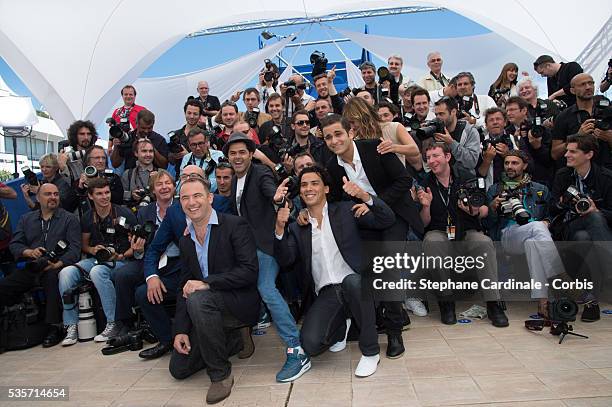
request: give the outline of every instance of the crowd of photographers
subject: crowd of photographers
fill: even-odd
[[[99,135],[91,121],[74,121],[59,153],[41,157],[42,180],[28,169],[21,191],[31,211],[20,218],[8,248],[21,267],[0,280],[0,302],[9,306],[34,286],[44,286],[49,331],[43,346],[74,345],[80,337],[78,308],[70,298],[76,287],[91,284],[98,294],[106,323],[93,340],[103,343],[130,332],[136,325],[135,305],[158,344],[139,353],[148,360],[172,351],[170,373],[180,380],[206,367],[213,383],[206,400],[213,403],[228,396],[233,383],[229,354],[247,358],[254,352],[251,328],[266,328],[271,320],[287,349],[287,359],[275,378],[280,382],[294,381],[311,368],[310,358],[328,350],[342,352],[353,323],[362,356],[354,373],[361,378],[373,374],[379,361],[377,330],[387,335],[386,357],[397,358],[405,352],[401,331],[410,322],[406,309],[419,316],[428,315],[427,292],[382,299],[361,293],[366,280],[360,275],[368,261],[362,244],[421,242],[425,254],[442,256],[459,251],[488,254],[478,278],[500,281],[494,241],[499,242],[507,254],[525,257],[531,279],[542,284],[555,277],[597,279],[601,284],[580,294],[583,321],[594,322],[601,317],[598,303],[606,260],[612,253],[609,244],[596,245],[590,254],[598,260],[574,272],[554,241],[605,242],[612,240],[612,115],[607,98],[595,95],[595,80],[576,63],[558,63],[546,54],[535,60],[533,70],[548,78],[548,99],[539,99],[537,85],[513,63],[506,64],[486,95],[475,93],[476,78],[469,72],[445,76],[442,55],[435,51],[426,56],[429,73],[415,83],[402,76],[403,57],[393,54],[383,68],[366,61],[360,67],[365,86],[340,92],[334,87],[335,68],[328,70],[325,55],[315,52],[311,58],[316,99],[306,93],[308,82],[299,74],[280,84],[277,65],[266,59],[256,87],[248,88],[220,103],[203,80],[184,104],[185,124],[165,137],[155,132],[155,114],[136,103],[136,89],[129,84],[120,91],[125,104],[108,119],[110,139],[106,149],[96,144]],[[495,327],[509,326],[499,290],[483,290],[488,318]],[[450,290],[435,291],[443,324],[457,323],[454,297]],[[546,287],[530,291],[542,318],[550,318]],[[431,272],[434,279],[446,281],[453,271],[441,268]],[[602,92],[609,87],[612,67],[600,85]],[[176,302],[176,315],[169,315],[165,305]],[[247,111],[240,112],[236,103],[241,96]]]

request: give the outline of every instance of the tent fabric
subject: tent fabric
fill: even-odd
[[[533,61],[537,58],[514,45],[495,33],[473,36],[446,39],[442,41],[435,39],[417,39],[397,38],[358,33],[337,29],[337,31],[385,61],[389,55],[398,54],[402,56],[404,61],[403,72],[405,78],[409,77],[416,81],[428,72],[426,61],[428,52],[439,51],[444,59],[443,72],[450,77],[462,71],[471,71],[476,80],[476,92],[487,94],[489,87],[498,76],[504,64],[508,62],[514,62],[518,64],[520,70],[532,71]]]
[[[190,73],[167,77],[138,79],[134,84],[138,92],[136,102],[156,114],[155,130],[161,134],[180,128],[185,122],[185,117],[182,108],[189,95],[197,96],[197,81],[206,80],[210,87],[210,94],[218,97],[221,102],[229,98],[237,89],[243,89],[252,79],[258,75],[263,66],[264,59],[271,59],[291,41],[293,36],[232,61],[221,64],[214,67]],[[116,98],[114,107],[107,112],[106,117],[110,117],[113,110],[123,104],[121,98]]]
[[[570,0],[527,2],[520,0],[489,1],[483,0],[459,1],[455,0],[419,1],[399,0],[337,0],[332,3],[324,0],[285,0],[280,4],[275,0],[220,2],[206,3],[206,12],[196,12],[191,0],[177,0],[170,2],[163,0],[109,0],[97,2],[84,2],[80,0],[22,0],[0,0],[0,55],[49,111],[63,130],[76,118],[88,118],[98,124],[115,101],[122,86],[135,81],[150,64],[189,33],[202,29],[251,21],[305,17],[316,17],[351,11],[411,6],[441,6],[467,17],[495,32],[531,55],[549,53],[566,60],[574,59],[609,19],[612,9],[610,0],[591,0],[582,3]],[[32,26],[42,35],[33,36]]]
[[[357,66],[349,59],[345,57],[345,65],[347,73],[347,80],[349,88],[357,88],[364,87],[365,83],[362,77],[361,72]]]

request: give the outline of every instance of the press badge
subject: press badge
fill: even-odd
[[[456,229],[454,225],[447,225],[447,236],[450,241],[455,240],[455,229]]]
[[[161,269],[167,266],[168,261],[168,257],[166,253],[164,253],[161,257],[158,264],[158,269]]]

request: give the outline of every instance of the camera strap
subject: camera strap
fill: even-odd
[[[442,193],[442,189],[444,189],[443,185],[439,182],[436,177],[436,182],[438,189],[438,193],[446,209],[447,219],[446,233],[449,240],[455,240],[456,236],[456,228],[455,226],[449,210],[450,201],[452,185],[453,186],[452,173],[449,179],[449,185],[447,189],[446,199]]]
[[[43,242],[43,246],[46,250],[47,248],[47,240],[49,231],[51,226],[51,222],[53,218],[53,214],[52,217],[47,221],[45,221],[42,217],[40,218],[41,224],[41,233]],[[45,229],[45,225],[46,223],[46,227]]]

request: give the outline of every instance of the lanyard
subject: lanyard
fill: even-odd
[[[444,197],[442,193],[443,185],[439,182],[437,178],[436,177],[436,182],[438,186],[438,193],[446,209],[447,215],[447,226],[451,226],[453,224],[450,213],[449,208],[450,200],[452,185],[452,175],[449,179],[449,182],[446,195],[446,200]]]
[[[49,233],[51,222],[52,217],[46,222],[41,218],[41,232],[43,239],[43,247],[46,249],[48,233]],[[46,230],[44,226],[45,222],[46,224]]]
[[[196,159],[192,152],[189,162],[190,165],[197,165],[201,168],[203,168],[203,166],[206,162],[206,158],[208,157],[204,157],[200,158],[200,163],[198,164],[196,163]]]
[[[136,175],[140,184],[140,188],[145,189],[146,189],[146,187],[145,183],[142,178],[138,167],[135,168]],[[137,183],[135,179],[135,183],[138,188],[138,181]]]

